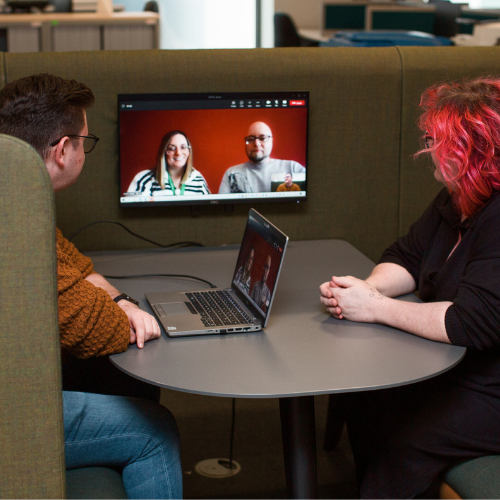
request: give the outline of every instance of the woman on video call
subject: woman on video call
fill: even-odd
[[[136,175],[128,188],[128,192],[144,193],[149,196],[162,195],[173,195],[177,196],[188,195],[202,195],[211,194],[204,176],[193,167],[193,153],[190,141],[182,131],[174,130],[164,135],[161,141],[156,160],[156,165],[154,169],[141,171]]]
[[[450,466],[479,456],[500,454],[500,78],[487,77],[458,83],[436,84],[424,93],[421,103],[423,114],[420,119],[426,153],[430,154],[435,167],[434,177],[445,186],[423,214],[411,227],[407,235],[400,238],[384,252],[380,262],[365,281],[350,277],[336,277],[320,286],[321,300],[331,314],[338,319],[385,324],[436,341],[467,347],[466,355],[456,367],[434,379],[400,388],[348,395],[347,425],[356,463],[361,498],[411,498],[416,496],[437,498],[441,475]],[[390,298],[418,290],[423,303],[411,303]]]

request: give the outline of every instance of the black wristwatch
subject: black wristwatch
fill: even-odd
[[[121,300],[126,300],[136,305],[137,306],[139,306],[139,302],[134,299],[128,295],[124,293],[123,293],[112,299],[117,303]]]

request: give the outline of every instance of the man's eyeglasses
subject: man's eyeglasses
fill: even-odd
[[[432,148],[434,145],[435,140],[434,139],[431,135],[427,134],[424,137],[425,143],[425,147],[428,149]]]
[[[267,143],[272,136],[270,135],[260,135],[258,136],[249,136],[245,137],[245,142],[247,145],[253,143],[255,143],[256,140],[258,140],[262,143]]]
[[[190,146],[188,145],[181,145],[179,149],[177,146],[175,146],[171,145],[166,148],[166,154],[173,155],[171,154],[175,154],[178,150],[178,149],[182,152],[186,152],[190,150]]]
[[[87,136],[77,135],[68,134],[68,135],[63,136],[56,140],[49,145],[52,147],[58,144],[64,137],[77,138],[84,138],[83,145],[84,153],[86,154],[91,152],[95,147],[99,139],[99,138],[92,134]]]

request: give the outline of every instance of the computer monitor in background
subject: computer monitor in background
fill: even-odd
[[[323,5],[323,12],[322,29],[325,31],[350,30],[364,30],[365,28],[366,6],[367,2],[362,2],[357,4],[352,2],[337,2],[331,3],[325,2]]]
[[[431,4],[423,4],[422,6],[402,5],[379,5],[367,6],[367,15],[366,30],[377,30],[390,31],[394,30],[411,31],[415,31],[434,34],[435,12],[435,7]]]
[[[262,201],[304,201],[307,195],[308,91],[287,92],[171,94],[127,94],[118,96],[120,173],[120,206],[125,207],[156,206],[187,204],[226,204]],[[184,165],[182,181],[175,178]]]

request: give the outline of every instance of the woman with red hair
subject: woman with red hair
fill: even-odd
[[[425,148],[417,154],[430,154],[435,167],[434,177],[445,186],[405,237],[400,238],[384,252],[380,262],[366,280],[335,276],[320,287],[322,301],[330,314],[339,319],[386,324],[429,339],[467,347],[465,358],[452,370],[431,380],[401,388],[349,395],[347,425],[356,463],[361,498],[386,498],[437,497],[440,475],[449,467],[459,462],[485,455],[500,453],[500,78],[489,77],[454,83],[437,84],[427,90],[420,101],[423,112],[420,122]],[[392,299],[417,290],[423,303],[412,303]]]

